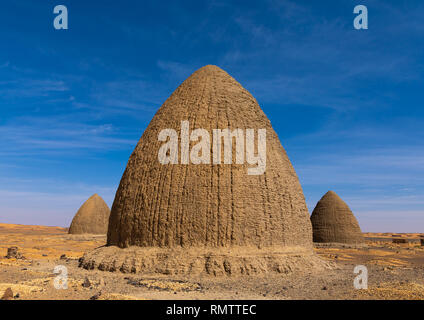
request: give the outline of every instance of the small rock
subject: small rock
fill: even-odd
[[[2,300],[12,300],[14,296],[13,293],[12,289],[10,287],[6,289],[1,299]]]
[[[87,288],[91,287],[91,283],[89,279],[86,277],[82,285],[83,287]]]
[[[14,298],[16,299],[20,297],[20,295],[21,294],[17,293]]]
[[[7,249],[7,253],[6,258],[9,259],[13,258],[18,259],[25,259],[22,254],[18,252],[18,247],[11,247]]]
[[[104,278],[100,278],[99,285],[101,287],[105,287],[106,285]]]
[[[47,257],[49,255],[45,254],[42,254],[43,257]]]
[[[66,260],[67,258],[66,254],[62,254],[60,257],[60,260]]]
[[[323,290],[327,290],[327,287],[325,286],[321,289]]]
[[[90,300],[98,300],[102,294],[101,290],[100,292],[99,292],[91,297],[90,296]]]

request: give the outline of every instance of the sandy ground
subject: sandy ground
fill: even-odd
[[[354,247],[335,245],[320,245],[314,249],[323,260],[334,262],[335,268],[320,273],[309,271],[300,274],[278,275],[270,275],[262,277],[221,277],[201,276],[188,278],[171,276],[123,274],[81,269],[78,265],[78,260],[85,252],[105,244],[105,237],[88,235],[78,236],[69,236],[65,228],[53,227],[0,224],[0,297],[7,288],[11,288],[16,299],[106,299],[110,300],[123,299],[299,299],[417,299],[424,300],[424,248],[419,241],[420,234],[408,234],[396,235],[408,239],[408,244],[392,244],[392,233],[366,234],[367,247]],[[357,275],[353,272],[355,265],[364,265],[369,269],[368,290],[354,290],[353,281]],[[68,289],[56,289],[54,285],[57,275],[53,271],[57,265],[66,266],[68,273]],[[7,248],[17,246],[24,259],[6,259]]]

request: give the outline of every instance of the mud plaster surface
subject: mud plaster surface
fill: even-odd
[[[206,66],[197,71],[181,84],[159,109],[143,134],[129,160],[118,189],[112,208],[108,233],[108,244],[123,248],[131,246],[150,247],[216,247],[245,246],[268,247],[276,246],[312,248],[312,229],[303,193],[297,175],[270,122],[252,95],[227,73],[216,66]],[[234,158],[231,164],[181,164],[181,156],[178,164],[162,165],[158,160],[158,151],[164,142],[158,141],[158,136],[162,129],[173,129],[180,133],[181,121],[189,120],[190,130],[201,128],[207,130],[211,137],[214,129],[254,129],[256,134],[255,143],[255,154],[257,149],[257,129],[266,129],[266,172],[261,175],[248,175],[249,163],[236,164]],[[233,159],[236,152],[236,143],[232,142]],[[191,141],[190,149],[198,143]]]
[[[141,274],[200,275],[208,275],[216,277],[223,276],[247,276],[273,273],[284,274],[306,270],[323,270],[327,268],[331,268],[331,264],[323,261],[310,249],[292,247],[288,249],[272,248],[259,249],[254,247],[210,248],[175,248],[171,249],[131,247],[123,249],[114,246],[99,248],[85,254],[80,261],[80,266],[87,269],[97,269],[105,271]]]
[[[321,198],[312,212],[311,219],[313,230],[313,241],[319,243],[336,243],[359,244],[364,243],[364,238],[357,220],[348,205],[333,191],[329,191]]]
[[[98,195],[94,194],[83,204],[77,212],[73,219],[69,228],[69,234],[106,234],[107,232],[110,213],[110,209],[102,198]]]

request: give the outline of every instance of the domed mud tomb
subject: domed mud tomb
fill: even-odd
[[[82,267],[121,272],[180,274],[202,273],[216,275],[229,274],[254,274],[266,272],[286,273],[298,269],[319,267],[323,263],[312,253],[312,229],[303,193],[296,173],[268,119],[252,95],[228,74],[217,66],[208,65],[196,71],[176,89],[156,113],[131,155],[117,191],[112,207],[107,238],[107,246],[85,254],[81,262]]]
[[[333,191],[328,191],[317,204],[312,214],[311,219],[313,230],[313,241],[320,243],[336,243],[359,244],[364,243],[364,238],[358,223],[352,212],[346,203]]]
[[[69,234],[106,234],[108,229],[108,224],[110,212],[109,208],[103,199],[98,195],[94,194],[82,205],[74,217],[69,228]]]

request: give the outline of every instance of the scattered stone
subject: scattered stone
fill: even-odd
[[[91,287],[91,283],[89,279],[86,277],[82,285],[83,287],[87,288]]]
[[[66,260],[67,258],[66,254],[62,254],[60,257],[60,260]]]
[[[12,300],[14,296],[13,293],[12,289],[10,287],[6,289],[1,299],[0,300]]]
[[[99,288],[100,286],[101,288],[106,286],[106,284],[104,278],[100,278],[99,284]]]
[[[97,293],[91,297],[90,296],[90,300],[98,300],[102,294],[101,290],[100,292]]]
[[[393,238],[392,241],[393,243],[398,244],[403,244],[408,243],[408,240],[404,238]]]
[[[7,249],[7,253],[6,258],[9,259],[13,258],[16,259],[25,259],[23,255],[18,251],[18,247],[11,247]]]

